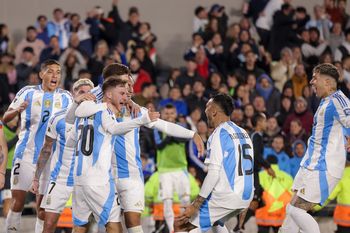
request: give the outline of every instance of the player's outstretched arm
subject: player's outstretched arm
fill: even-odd
[[[42,173],[51,155],[52,147],[55,141],[56,140],[46,135],[44,144],[40,152],[40,153],[36,166],[35,174],[32,183],[31,192],[32,192],[36,194],[38,192],[39,188],[39,180]]]
[[[88,117],[93,115],[102,110],[103,110],[107,109],[107,105],[103,103],[98,104],[91,100],[87,100],[80,103],[80,105],[76,108],[75,112],[75,116],[78,117]]]
[[[102,122],[103,128],[110,133],[114,135],[117,135],[124,134],[132,130],[141,126],[157,120],[160,116],[159,112],[149,112],[141,117],[140,118],[136,118],[132,120],[125,122],[117,122],[114,117],[114,116],[110,114],[108,110],[105,110],[103,113]]]

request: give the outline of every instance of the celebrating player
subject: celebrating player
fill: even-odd
[[[307,151],[300,165],[301,166],[294,180],[293,189],[295,193],[290,203],[287,207],[287,215],[280,232],[286,233],[297,232],[314,233],[321,232],[316,221],[307,211],[311,210],[315,205],[324,203],[341,178],[345,167],[346,155],[344,129],[350,127],[350,100],[339,90],[337,90],[337,84],[339,77],[338,69],[333,65],[325,63],[315,67],[313,71],[313,77],[310,83],[314,89],[317,96],[321,98],[320,104],[315,114],[311,137],[309,138]]]
[[[35,167],[41,149],[43,144],[49,118],[53,114],[67,107],[72,101],[71,93],[58,88],[61,77],[61,66],[56,60],[47,60],[41,64],[41,70],[39,74],[43,84],[34,86],[28,86],[23,88],[19,91],[9,107],[3,118],[4,122],[8,122],[18,115],[21,117],[21,130],[19,134],[19,140],[16,145],[11,178],[12,204],[6,220],[6,232],[18,232],[20,227],[20,220],[24,205],[26,192],[30,190],[32,180],[34,175]],[[36,225],[36,232],[41,232],[43,224],[44,213],[38,210],[38,217]],[[43,190],[38,191],[43,194],[47,185],[42,185]]]
[[[208,119],[208,126],[215,129],[208,141],[207,146],[208,155],[205,161],[208,166],[208,173],[204,181],[199,194],[192,204],[186,208],[185,212],[175,220],[175,232],[187,232],[198,227],[203,232],[207,231],[210,227],[225,223],[231,217],[238,214],[244,209],[248,207],[253,197],[253,148],[252,143],[246,131],[230,121],[230,116],[233,110],[233,101],[231,97],[225,94],[218,94],[208,101],[205,112]]]

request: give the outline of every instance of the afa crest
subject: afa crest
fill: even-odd
[[[49,108],[51,105],[51,101],[49,100],[45,100],[44,102],[44,106],[47,108]]]

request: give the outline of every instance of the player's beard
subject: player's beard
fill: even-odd
[[[208,121],[208,127],[210,128],[214,128],[214,125],[212,117],[208,115],[207,117]]]

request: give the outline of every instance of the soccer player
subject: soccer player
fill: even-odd
[[[29,191],[34,174],[35,168],[39,154],[43,144],[49,118],[53,114],[63,109],[68,107],[72,100],[71,94],[64,90],[58,88],[61,77],[61,66],[56,60],[47,60],[41,64],[41,70],[39,75],[42,80],[42,84],[38,85],[25,87],[20,90],[4,115],[3,121],[8,122],[20,114],[21,121],[21,130],[19,134],[19,140],[16,144],[11,179],[12,205],[6,220],[6,232],[10,233],[19,231],[21,214],[23,210],[25,199],[25,194]],[[39,210],[36,226],[36,232],[40,232],[43,223],[44,213]],[[47,187],[43,185],[44,190]],[[40,193],[43,193],[43,189]]]
[[[115,169],[115,179],[116,187],[124,214],[125,222],[128,232],[137,233],[142,233],[141,220],[141,214],[144,209],[144,184],[142,170],[142,166],[140,154],[139,135],[139,128],[136,129],[125,134],[116,136],[114,140],[114,154],[115,156],[113,166]],[[159,119],[158,120],[145,126],[150,128],[154,128],[160,131],[165,132],[171,136],[189,139],[193,138],[201,153],[203,153],[204,147],[203,143],[199,135],[178,125]],[[113,66],[105,68],[105,73],[109,73],[112,68],[114,73],[122,80],[128,81],[128,102],[130,102],[133,91],[133,82],[128,67],[120,64],[113,64]],[[144,108],[141,108],[141,112],[135,117],[132,112],[125,107],[123,111],[117,112],[117,122],[128,122],[135,118],[138,119],[148,114],[148,110]],[[90,103],[84,102],[78,108],[76,112],[79,117],[91,115],[93,112],[89,111],[89,113],[85,111],[96,109],[93,105],[89,106]],[[134,192],[136,188],[139,192]]]
[[[119,134],[124,134],[136,127],[149,123],[159,117],[159,113],[153,112],[149,112],[140,118],[136,118],[127,122],[117,122],[113,113],[105,107],[90,117],[78,118],[76,125],[78,132],[77,139],[78,137],[76,168],[74,180],[75,184],[73,194],[74,232],[85,232],[89,216],[92,213],[99,225],[105,225],[108,232],[121,232],[120,215],[120,208],[116,202],[115,193],[115,186],[111,171],[112,153],[112,135]],[[117,77],[107,77],[102,87],[104,95],[103,99],[114,112],[121,112],[123,107],[127,101],[126,82]]]
[[[66,124],[65,117],[67,109],[61,111],[56,113],[49,121],[44,143],[39,156],[34,177],[32,184],[32,192],[38,194],[39,182],[40,177],[44,175],[43,172],[46,167],[50,167],[50,175],[49,187],[46,192],[41,204],[41,208],[45,209],[44,229],[43,230],[44,233],[54,233],[60,214],[63,210],[67,201],[68,201],[73,189],[73,181],[75,141],[71,136],[73,125]],[[94,86],[90,80],[86,79],[80,79],[73,84],[73,95],[75,103],[79,103],[84,100],[94,99],[93,95],[88,93]],[[54,145],[56,143],[56,148],[52,154],[51,152]],[[48,162],[51,161],[51,167]]]
[[[319,227],[316,221],[307,211],[311,210],[317,204],[324,204],[327,198],[341,178],[345,167],[346,155],[344,128],[350,128],[350,100],[339,90],[337,90],[337,84],[339,77],[339,73],[336,67],[331,64],[324,63],[314,67],[312,80],[310,82],[316,94],[321,100],[320,104],[315,114],[313,123],[312,134],[308,141],[308,147],[304,157],[300,164],[300,168],[294,180],[292,189],[296,192],[287,208],[287,216],[281,228],[281,232],[285,233],[296,232],[315,233],[320,232]]]
[[[207,231],[210,227],[220,224],[224,224],[226,220],[238,214],[244,209],[248,207],[253,197],[254,192],[253,179],[253,145],[246,131],[230,121],[230,116],[233,110],[233,101],[231,97],[225,94],[218,94],[208,101],[205,112],[208,120],[208,126],[215,129],[207,143],[207,150],[208,154],[205,161],[208,166],[208,173],[204,181],[199,194],[191,205],[187,207],[183,214],[175,220],[175,232],[187,232],[198,227],[203,232]]]

